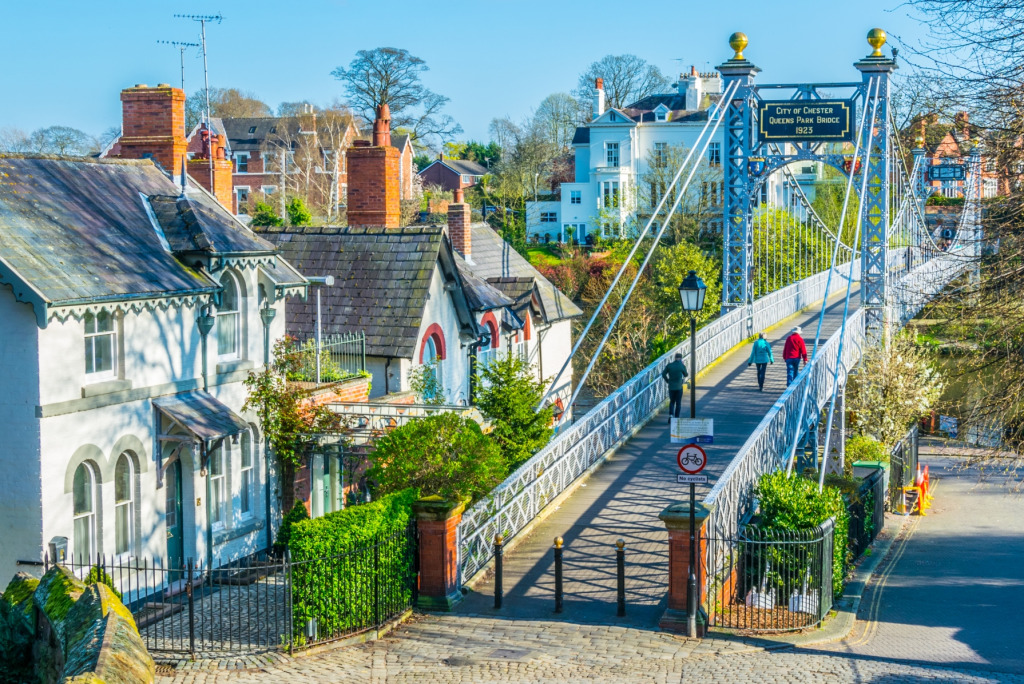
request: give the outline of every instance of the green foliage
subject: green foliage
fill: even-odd
[[[935,194],[928,197],[926,201],[926,206],[963,206],[964,202],[964,197],[946,197],[939,194]]]
[[[286,204],[286,211],[289,225],[294,226],[306,226],[310,225],[312,218],[312,214],[306,206],[303,200],[299,197],[294,197]]]
[[[827,268],[831,262],[832,247],[828,240],[821,237],[817,231],[803,231],[799,217],[783,209],[767,209],[763,205],[754,218],[753,230],[754,254],[753,275],[755,296],[763,295],[810,276]]]
[[[835,518],[833,570],[833,587],[835,596],[841,596],[846,569],[849,517],[841,492],[833,487],[827,487],[819,492],[817,482],[794,475],[787,475],[784,470],[762,475],[754,491],[760,506],[761,528],[787,530],[804,530],[811,529],[831,518]]]
[[[84,579],[85,584],[89,584],[98,583],[103,584],[109,587],[119,600],[122,599],[122,594],[116,588],[112,578],[102,566],[94,565]]]
[[[501,155],[501,147],[494,141],[485,144],[475,141],[466,142],[445,142],[444,149],[446,158],[470,160],[488,166],[500,161]]]
[[[250,225],[260,227],[275,227],[284,225],[283,220],[279,217],[271,206],[266,203],[261,201],[257,201],[252,212]]]
[[[704,254],[694,245],[687,243],[679,243],[671,246],[659,247],[652,260],[650,280],[656,289],[655,301],[658,309],[667,319],[672,321],[671,336],[676,343],[688,335],[689,314],[682,311],[678,290],[679,286],[690,270],[695,270],[707,287],[704,309],[696,315],[699,326],[711,321],[718,316],[721,299],[720,263]]]
[[[412,518],[412,504],[419,497],[416,489],[404,489],[364,505],[354,506],[318,518],[294,522],[288,544],[292,560],[293,630],[297,639],[304,637],[308,620],[316,619],[320,635],[339,635],[375,625],[388,605],[406,605],[410,597],[414,579],[414,547],[405,535]],[[384,600],[377,604],[378,596]]]
[[[448,412],[410,421],[386,433],[376,442],[368,477],[377,483],[379,491],[386,494],[413,487],[428,495],[440,495],[444,500],[457,501],[469,497],[477,499],[491,491],[506,475],[505,463],[499,447],[483,433],[476,421]]]
[[[856,461],[874,461],[889,462],[890,456],[890,452],[881,443],[869,436],[865,435],[856,435],[846,441],[845,450],[845,460],[851,464]]]
[[[444,405],[446,401],[445,393],[442,380],[439,375],[437,362],[424,364],[414,367],[410,372],[410,389],[415,393],[418,403],[429,405]]]
[[[293,382],[316,382],[316,344],[315,339],[309,339],[294,350],[300,356],[301,363],[296,369],[288,371],[287,380]],[[334,361],[330,348],[322,345],[320,352],[320,376],[321,382],[326,383],[338,382],[351,375]]]
[[[290,541],[294,524],[310,519],[305,505],[301,502],[296,502],[294,506],[283,517],[281,525],[276,538],[273,544],[274,551],[280,554],[289,548]]]
[[[478,374],[476,405],[493,426],[490,436],[501,450],[509,473],[548,443],[553,433],[552,427],[553,407],[548,406],[539,411],[535,410],[542,400],[546,384],[538,380],[532,366],[516,354],[501,355]]]
[[[413,164],[415,165],[417,172],[421,172],[434,161],[428,155],[424,154],[418,154],[413,157]]]

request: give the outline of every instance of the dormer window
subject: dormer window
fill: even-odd
[[[255,126],[251,126],[249,129],[249,133],[251,134],[255,134],[257,127]]]
[[[666,105],[661,104],[656,108],[654,110],[654,117],[657,122],[664,122],[668,121],[668,115],[670,111]]]

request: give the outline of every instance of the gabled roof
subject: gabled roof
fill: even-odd
[[[265,146],[267,140],[273,138],[282,139],[293,139],[299,135],[300,128],[298,120],[293,117],[248,117],[228,118],[221,118],[222,125],[229,142],[231,151],[254,151],[259,150]]]
[[[585,126],[578,126],[575,130],[573,139],[571,145],[585,144],[589,144],[590,140],[590,129]]]
[[[409,135],[403,134],[393,134],[390,136],[391,142],[391,146],[396,148],[401,151],[407,146],[411,144]]]
[[[0,282],[10,284],[19,300],[33,303],[40,326],[47,324],[47,309],[110,302],[186,296],[216,292],[221,286],[207,273],[184,261],[185,253],[261,258],[269,266],[275,259],[273,246],[252,234],[205,191],[190,187],[185,199],[179,200],[180,188],[149,160],[134,161],[0,155]],[[289,278],[285,268],[279,277]]]
[[[513,300],[503,294],[501,290],[492,286],[474,274],[470,265],[455,251],[456,263],[461,277],[462,283],[470,308],[474,311],[486,311],[506,307],[513,305]]]
[[[473,161],[465,160],[443,159],[436,160],[419,172],[421,174],[434,165],[439,164],[446,167],[455,173],[476,176],[482,176],[489,173],[487,168]]]
[[[657,122],[656,111],[661,107],[668,110],[667,117],[667,122],[675,123],[680,122],[702,122],[707,120],[709,111],[706,104],[712,104],[720,99],[720,94],[706,94],[707,103],[700,103],[702,109],[696,110],[686,110],[686,95],[671,93],[667,94],[653,94],[627,106],[623,110],[633,121],[646,123]]]
[[[450,245],[441,227],[417,226],[397,229],[348,227],[297,228],[292,232],[268,232],[264,234],[305,276],[335,276],[335,286],[322,286],[322,328],[331,332],[365,332],[367,353],[374,356],[414,358],[430,284],[435,268],[439,268],[445,280],[461,285],[451,289],[461,326],[468,335],[476,333]],[[316,299],[310,296],[307,301],[290,303],[287,309],[286,331],[304,337],[313,333],[316,316]]]
[[[630,116],[625,111],[614,108],[608,108],[604,113],[594,119],[590,125],[602,125],[606,124],[617,125],[626,125],[631,126],[636,124]]]

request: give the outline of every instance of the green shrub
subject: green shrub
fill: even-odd
[[[301,198],[297,197],[293,197],[287,204],[286,209],[289,225],[294,226],[305,226],[310,225],[312,219],[312,215]]]
[[[547,444],[553,433],[552,426],[553,404],[536,411],[544,396],[546,384],[536,379],[536,370],[532,365],[515,354],[500,356],[478,374],[476,382],[479,389],[475,404],[493,426],[489,436],[500,448],[505,459],[507,472],[511,472]]]
[[[310,519],[304,504],[301,502],[296,502],[292,509],[283,516],[282,523],[273,545],[274,551],[280,554],[289,548],[291,535],[294,524]]]
[[[888,463],[890,459],[890,453],[880,442],[866,435],[856,435],[848,440],[845,446],[845,458],[846,462],[851,464],[856,461],[879,461]]]
[[[289,544],[292,562],[293,630],[297,638],[303,637],[309,620],[315,618],[321,638],[340,635],[373,626],[397,606],[406,606],[410,598],[414,579],[414,547],[404,535],[412,518],[412,505],[419,495],[415,489],[406,489],[364,505],[350,507],[318,518],[299,521],[293,524]]]
[[[274,211],[271,206],[261,201],[256,201],[251,219],[250,225],[258,227],[271,227],[282,226],[284,222]]]
[[[817,482],[794,475],[788,475],[782,470],[762,476],[754,490],[760,509],[761,527],[766,529],[787,530],[804,530],[811,529],[823,523],[831,517],[835,519],[833,561],[833,588],[835,597],[841,596],[846,569],[849,517],[841,491],[834,487],[826,487],[819,492]]]
[[[119,600],[122,599],[122,594],[116,588],[110,574],[106,572],[104,568],[98,565],[94,565],[84,579],[85,584],[101,583],[109,587]]]

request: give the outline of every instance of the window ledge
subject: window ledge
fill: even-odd
[[[128,390],[130,390],[132,386],[131,380],[123,379],[111,380],[93,383],[83,386],[81,390],[82,398],[86,398]]]
[[[264,519],[250,518],[240,524],[229,529],[214,529],[213,534],[213,541],[215,545],[223,544],[233,540],[247,535],[253,532],[263,529],[264,525]]]
[[[224,374],[236,371],[253,369],[255,366],[254,362],[250,360],[234,360],[230,361],[225,361],[217,363],[216,368],[216,374]]]

